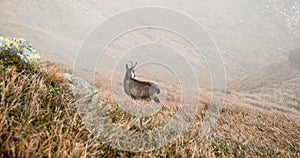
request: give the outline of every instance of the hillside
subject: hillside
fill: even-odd
[[[282,62],[273,64],[264,68],[261,70],[249,76],[233,82],[229,84],[228,88],[239,92],[253,92],[264,91],[265,89],[276,88],[282,88],[293,89],[297,87],[293,87],[299,85],[300,81],[300,68],[295,64],[289,61],[284,61]]]
[[[147,152],[140,152],[136,153],[113,149],[104,142],[94,137],[86,127],[76,112],[76,102],[66,87],[65,83],[57,82],[57,78],[54,74],[59,71],[56,69],[48,69],[44,74],[25,74],[17,72],[12,68],[0,72],[5,77],[0,79],[0,85],[5,88],[0,90],[1,97],[0,118],[3,122],[0,128],[0,157],[95,157],[170,157],[174,156],[199,157],[280,157],[300,157],[299,133],[300,123],[299,119],[292,118],[281,114],[271,114],[249,108],[241,108],[240,104],[234,104],[227,102],[219,117],[217,122],[207,136],[203,138],[197,136],[198,131],[205,115],[205,109],[200,108],[196,117],[186,133],[170,144],[159,149]],[[125,128],[137,132],[141,132],[145,130],[152,130],[165,124],[168,120],[178,109],[167,105],[163,107],[162,111],[156,116],[143,119],[143,125],[141,126],[137,118],[124,113],[114,102],[107,102],[112,106],[109,114],[111,119],[117,124]],[[105,93],[109,90],[102,86],[98,89]],[[104,85],[107,83],[104,79],[98,81]],[[209,104],[206,99],[201,105]],[[26,91],[19,91],[24,88]]]
[[[205,137],[199,137],[198,132],[202,128],[202,123],[210,105],[210,90],[203,90],[201,96],[202,100],[198,107],[196,116],[192,121],[186,132],[168,144],[157,149],[149,151],[133,152],[115,149],[93,133],[77,110],[80,100],[64,77],[64,71],[70,71],[67,66],[46,62],[40,65],[33,61],[41,59],[36,51],[29,46],[23,39],[6,39],[1,43],[0,56],[0,119],[1,123],[0,130],[0,157],[183,157],[296,157],[300,157],[300,139],[299,134],[300,120],[280,113],[270,113],[244,106],[243,102],[232,102],[231,98],[226,98],[225,106],[221,112],[215,125]],[[102,72],[96,75],[97,81],[94,87],[104,95],[106,101],[102,103],[105,108],[101,109],[114,124],[132,132],[141,133],[154,130],[165,126],[169,121],[179,110],[179,97],[180,93],[176,84],[157,81],[160,85],[165,85],[168,93],[166,101],[158,113],[150,117],[139,118],[124,112],[114,100],[110,90],[110,78],[106,73]],[[29,63],[23,62],[25,58]],[[28,54],[32,57],[24,56]]]
[[[242,79],[235,81],[229,84],[228,89],[235,95],[241,97],[240,101],[243,101],[253,106],[259,107],[267,110],[271,110],[280,111],[289,114],[293,114],[294,116],[298,116],[300,109],[300,70],[299,63],[300,61],[298,57],[300,53],[299,51],[293,50],[290,54],[289,60],[288,60],[270,65],[251,75]]]

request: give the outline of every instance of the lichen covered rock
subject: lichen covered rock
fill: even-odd
[[[3,53],[6,53],[6,55],[12,56],[16,55],[24,62],[28,64],[32,64],[40,62],[41,57],[40,56],[36,50],[32,48],[32,47],[25,39],[21,38],[10,38],[0,37],[0,54],[3,58]]]
[[[86,123],[87,123],[91,122],[89,120],[96,112],[98,117],[104,117],[109,110],[109,106],[103,97],[100,93],[95,91],[93,87],[86,81],[80,78],[67,73],[65,75],[66,80],[70,83],[70,85],[71,89],[74,96],[80,97],[80,98],[77,102],[77,108],[79,115]]]

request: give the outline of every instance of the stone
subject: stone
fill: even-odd
[[[33,48],[31,44],[28,43],[25,39],[21,38],[12,38],[0,37],[0,55],[5,52],[8,52],[8,55],[12,55],[15,54],[20,57],[21,60],[26,63],[29,64],[39,63],[41,59],[41,57],[37,51]]]

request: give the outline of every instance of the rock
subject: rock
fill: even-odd
[[[96,104],[105,102],[104,98],[102,96],[99,92],[96,92],[92,86],[86,81],[78,77],[72,75],[68,73],[65,73],[65,78],[71,85],[72,91],[74,96],[78,96],[79,95],[84,100],[89,100],[91,103]]]
[[[93,87],[86,81],[80,78],[67,73],[65,75],[66,80],[69,81],[72,92],[74,96],[80,97],[80,98],[77,102],[77,110],[80,117],[87,123],[91,123],[91,118],[96,116],[101,118],[102,117],[106,116],[109,112],[111,108],[111,105],[107,106],[107,102],[106,101],[100,93],[95,91]]]
[[[68,73],[66,73],[65,76],[66,80],[70,82],[68,83],[71,83],[73,91],[73,93],[74,95],[85,94],[85,95],[87,98],[93,95],[94,93],[93,87],[87,82],[84,80],[78,77],[72,75]]]
[[[15,54],[20,57],[21,60],[26,63],[29,64],[39,63],[41,58],[37,51],[34,49],[32,47],[25,39],[21,38],[10,38],[0,37],[0,55],[4,55],[1,53],[3,53],[7,52],[9,56]]]

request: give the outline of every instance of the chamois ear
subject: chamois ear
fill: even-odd
[[[128,64],[126,64],[126,70],[128,70]]]
[[[130,60],[131,68],[133,68],[133,62],[131,61]]]

